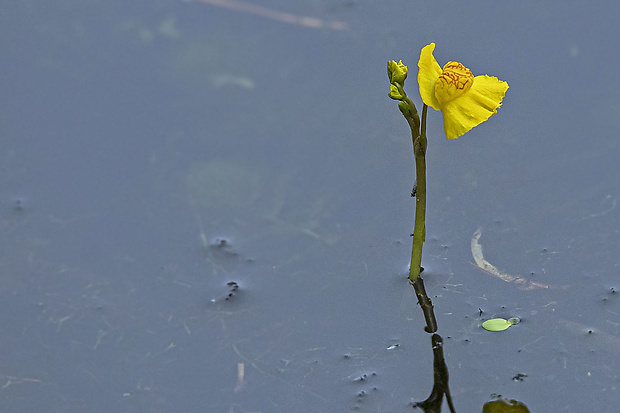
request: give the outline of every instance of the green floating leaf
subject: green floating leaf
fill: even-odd
[[[508,320],[499,318],[490,319],[485,321],[481,326],[488,331],[501,331],[505,330],[512,325],[517,323],[512,320],[513,319]]]

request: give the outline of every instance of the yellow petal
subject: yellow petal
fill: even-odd
[[[485,121],[495,114],[500,106],[506,92],[509,87],[507,83],[491,76],[484,75],[482,76],[476,76],[471,87],[467,92],[456,98],[444,104],[441,109],[443,114],[444,125],[444,129],[447,139],[455,139],[462,135],[476,126]]]
[[[442,72],[435,84],[435,95],[440,104],[443,106],[449,101],[454,99],[468,92],[472,85],[474,80],[474,77],[470,69],[469,69],[459,62],[452,62],[452,61],[443,66]]]
[[[441,110],[441,106],[435,95],[435,84],[442,73],[442,70],[433,55],[435,44],[431,43],[421,50],[420,57],[418,64],[419,70],[418,75],[418,79],[420,94],[424,103],[436,110]]]

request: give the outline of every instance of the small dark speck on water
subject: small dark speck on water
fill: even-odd
[[[18,198],[14,201],[13,206],[13,211],[16,212],[20,212],[24,211],[25,208],[23,200],[20,198]]]
[[[226,284],[226,285],[230,287],[230,290],[225,300],[228,300],[234,296],[235,292],[239,289],[239,286],[236,282],[232,281],[231,281]]]
[[[239,287],[237,283],[233,281],[231,281],[226,284],[226,285],[232,287],[231,289],[232,291],[236,291]]]

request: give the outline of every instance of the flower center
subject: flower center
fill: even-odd
[[[466,93],[471,87],[474,81],[474,77],[470,69],[469,69],[459,62],[452,62],[452,61],[445,64],[443,68],[442,73],[437,80],[435,84],[435,95],[440,104],[446,103]]]

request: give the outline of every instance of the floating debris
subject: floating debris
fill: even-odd
[[[512,275],[506,273],[502,273],[493,265],[484,258],[482,250],[482,245],[478,242],[482,234],[482,227],[479,227],[474,233],[471,240],[471,250],[476,266],[480,268],[483,271],[506,282],[514,283],[519,285],[519,288],[526,290],[541,288],[545,289],[550,287],[549,285],[528,280],[524,277]]]
[[[344,30],[349,27],[346,22],[338,21],[333,21],[329,22],[317,18],[297,15],[269,8],[251,3],[238,0],[194,0],[196,1],[232,10],[251,14],[285,23],[297,25],[315,29],[326,28],[334,30]]]

